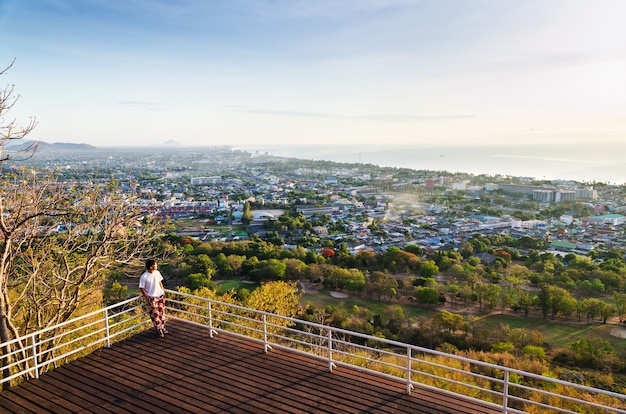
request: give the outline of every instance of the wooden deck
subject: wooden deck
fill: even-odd
[[[39,379],[29,381],[0,394],[0,413],[146,413],[155,414],[178,413],[480,413],[499,412],[464,400],[418,388],[408,395],[402,382],[343,367],[328,373],[326,362],[297,353],[276,349],[265,354],[262,344],[223,333],[210,339],[208,330],[180,321],[170,321],[166,338],[158,338],[153,331],[146,331],[42,375]]]

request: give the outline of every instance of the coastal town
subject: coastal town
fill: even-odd
[[[2,222],[21,226],[20,216],[43,217],[25,231],[18,227],[30,245],[19,244],[22,253],[12,275],[21,276],[29,266],[43,282],[34,300],[58,307],[48,314],[54,319],[65,302],[50,301],[53,289],[90,288],[98,301],[127,303],[136,293],[139,263],[134,258],[158,256],[170,302],[184,304],[169,295],[215,298],[221,303],[235,302],[237,307],[287,313],[303,321],[428,349],[438,353],[505,362],[519,371],[533,372],[538,367],[560,381],[573,381],[623,395],[624,285],[623,213],[624,187],[602,183],[538,180],[534,178],[409,169],[281,157],[225,147],[97,148],[40,145],[33,157],[18,161],[14,158],[2,164],[6,182]],[[75,261],[84,259],[103,264],[84,278],[66,258]],[[81,214],[66,215],[68,200]],[[106,282],[97,270],[110,268]],[[24,282],[14,286],[23,290],[34,284]],[[19,233],[5,225],[5,236]],[[11,294],[26,302],[33,296]]]
[[[0,1],[5,59],[0,65],[0,155],[0,413],[249,413],[286,414],[397,413],[401,414],[626,413],[626,152],[624,1],[269,1]]]
[[[53,171],[65,180],[105,181],[115,179],[127,195],[153,216],[188,224],[178,225],[177,233],[204,240],[238,240],[253,237],[280,239],[286,248],[298,245],[318,249],[345,244],[353,254],[361,250],[381,251],[391,246],[419,245],[425,252],[457,249],[472,235],[499,234],[542,241],[545,249],[564,254],[574,253],[587,255],[591,252],[623,247],[626,203],[622,186],[599,183],[583,183],[567,180],[541,181],[531,177],[492,176],[381,167],[369,164],[350,164],[276,157],[268,153],[252,153],[227,147],[85,148],[81,147],[61,148],[46,144],[28,163]],[[285,211],[304,216],[309,225],[296,230],[273,225]],[[249,219],[244,219],[246,204],[250,210]]]

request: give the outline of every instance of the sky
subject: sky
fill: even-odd
[[[172,140],[184,145],[333,145],[370,144],[445,146],[521,143],[530,145],[611,143],[626,142],[626,1],[622,0],[67,0],[0,0],[0,68],[14,64],[0,79],[0,87],[12,84],[19,99],[3,122],[10,118],[24,125],[32,115],[39,124],[29,138],[52,142],[88,143],[97,146],[121,146],[156,145]]]

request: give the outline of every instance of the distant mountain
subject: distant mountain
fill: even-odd
[[[39,141],[38,146],[38,151],[45,150],[75,150],[88,151],[97,150],[97,148],[89,144],[60,143],[48,143],[43,141]],[[13,141],[4,147],[4,149],[14,151],[24,150],[32,145],[35,141]]]
[[[168,147],[179,147],[182,145],[176,141],[172,139],[168,140],[161,144],[161,146]]]

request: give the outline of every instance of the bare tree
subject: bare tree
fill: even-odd
[[[9,113],[19,99],[19,96],[14,94],[14,85],[8,85],[0,90],[0,166],[3,161],[11,159],[26,159],[31,157],[37,149],[38,142],[33,141],[13,151],[5,148],[9,142],[22,139],[32,132],[36,126],[38,121],[32,116],[25,125],[20,125],[15,118],[12,119],[8,117]],[[5,68],[0,70],[0,76],[5,74],[14,64],[15,60]]]
[[[111,271],[134,264],[133,270],[138,270],[140,262],[154,254],[161,236],[159,223],[153,221],[143,213],[134,199],[123,194],[114,183],[65,183],[49,175],[41,176],[35,171],[23,169],[0,179],[2,194],[0,200],[0,341],[4,343],[25,334],[58,324],[102,305],[102,291],[107,278]],[[3,354],[8,356],[8,349],[3,349]]]
[[[23,168],[0,176],[0,343],[4,344],[0,350],[1,374],[4,378],[10,375],[9,363],[14,349],[24,349],[21,344],[7,345],[8,341],[40,329],[56,325],[102,304],[102,289],[110,272],[131,263],[137,264],[153,254],[160,239],[159,225],[142,212],[135,200],[123,193],[115,183],[69,183],[60,181],[56,176]],[[25,145],[14,151],[6,150],[5,145],[12,141],[24,139],[37,125],[34,117],[23,127],[14,120],[7,120],[7,115],[19,98],[14,95],[13,86],[8,86],[0,91],[0,167],[5,160],[23,160],[31,156],[37,148],[37,143]],[[2,76],[14,63],[0,71]],[[47,347],[54,347],[54,341],[49,341]],[[45,353],[51,359],[53,353]]]

